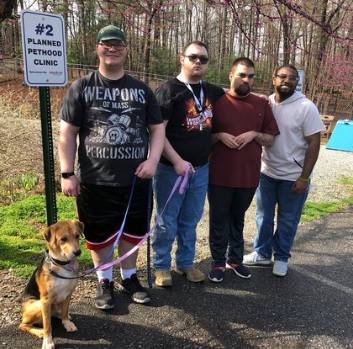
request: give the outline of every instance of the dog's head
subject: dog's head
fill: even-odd
[[[83,236],[83,231],[84,227],[83,223],[76,221],[72,220],[70,221],[61,221],[54,224],[48,227],[43,231],[43,235],[47,242],[47,246],[53,258],[63,261],[71,260],[76,257],[80,256],[81,252],[79,241],[80,237]]]

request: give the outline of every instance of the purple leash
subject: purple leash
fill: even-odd
[[[85,274],[80,276],[70,278],[61,276],[55,272],[51,270],[50,271],[51,274],[57,277],[65,279],[72,279],[81,278],[87,275],[87,274],[95,272],[99,270],[108,268],[120,262],[128,257],[136,251],[150,236],[153,231],[160,220],[171,198],[175,192],[180,182],[182,182],[179,189],[179,194],[182,194],[184,192],[186,185],[188,181],[188,172],[191,167],[189,164],[186,168],[184,178],[183,176],[179,176],[176,181],[168,198],[163,209],[158,218],[153,226],[140,242],[137,244],[130,250],[122,256],[111,262],[104,264],[110,257],[114,251],[116,247],[122,233],[126,220],[127,215],[129,210],[135,183],[136,177],[135,175],[134,179],[127,208],[121,228],[118,232],[117,237],[111,250],[107,258],[96,267],[85,271],[80,272]],[[78,272],[78,270],[68,270],[74,272]],[[152,283],[152,277],[151,279],[151,285]],[[64,268],[67,270],[69,268]]]
[[[176,181],[169,196],[161,213],[153,226],[140,242],[125,254],[114,261],[113,261],[102,266],[97,267],[97,270],[104,269],[114,265],[118,263],[126,258],[136,251],[148,238],[151,234],[162,217],[163,214],[170,200],[177,188],[181,181],[183,181],[179,190],[179,194],[182,194],[186,186],[188,179],[188,172],[191,166],[189,165],[188,165],[185,171],[185,176],[179,176]]]

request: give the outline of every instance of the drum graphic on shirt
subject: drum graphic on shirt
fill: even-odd
[[[108,109],[92,107],[93,110],[98,110],[98,113],[92,115],[94,126],[95,135],[90,137],[90,141],[96,143],[106,143],[110,145],[119,145],[126,144],[137,145],[143,143],[143,139],[141,137],[141,131],[143,127],[143,123],[139,115],[127,115],[137,108],[130,108],[127,110],[123,111],[121,115],[113,113],[104,120],[98,118],[98,115],[104,112],[110,111]],[[132,118],[136,119],[133,122]]]
[[[113,126],[106,129],[105,138],[108,144],[114,145],[119,144],[125,143],[128,137],[120,128],[116,126]]]

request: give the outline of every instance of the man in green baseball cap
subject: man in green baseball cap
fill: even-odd
[[[91,253],[93,262],[96,267],[102,263],[112,262],[114,254],[110,253],[116,240],[120,236],[118,243],[119,256],[125,256],[120,263],[121,285],[136,303],[150,303],[150,294],[140,283],[136,271],[137,250],[129,251],[142,241],[147,231],[147,218],[151,210],[149,203],[149,181],[154,174],[165,143],[165,130],[159,106],[151,89],[147,84],[124,72],[124,66],[128,51],[124,34],[119,28],[110,25],[99,31],[95,50],[100,60],[98,69],[77,80],[72,84],[63,101],[59,116],[61,120],[59,152],[62,175],[62,190],[65,196],[77,197],[77,205],[79,220],[84,223],[86,244]],[[114,294],[113,267],[109,266],[101,270],[97,270],[98,283],[95,304],[97,308],[105,310],[111,309],[115,307]],[[129,213],[124,222],[131,189],[134,188]],[[75,173],[75,159],[78,147],[78,165]],[[75,141],[79,135],[79,144]],[[118,234],[122,227],[122,234]]]
[[[117,40],[122,41],[126,44],[126,40],[124,34],[120,29],[115,26],[111,25],[110,25],[103,28],[99,31],[97,39],[97,43],[102,42],[100,41]]]

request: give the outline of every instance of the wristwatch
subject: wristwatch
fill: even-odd
[[[65,179],[70,178],[68,177],[72,176],[76,174],[73,172],[63,172],[62,174],[61,172],[61,177]]]

